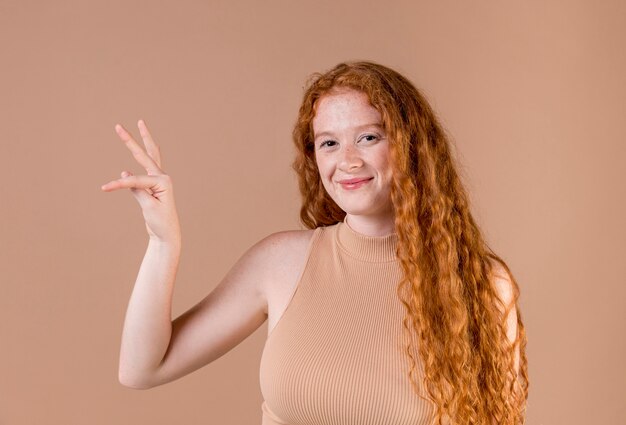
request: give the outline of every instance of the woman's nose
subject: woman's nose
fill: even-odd
[[[343,171],[348,171],[354,168],[360,167],[363,163],[357,148],[350,144],[347,144],[345,148],[340,151],[340,155],[339,166]]]

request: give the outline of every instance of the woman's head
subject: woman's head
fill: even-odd
[[[336,223],[344,218],[346,212],[327,191],[316,160],[316,152],[319,148],[315,143],[315,129],[314,122],[319,108],[325,99],[347,91],[361,93],[378,113],[389,148],[390,165],[393,176],[390,190],[394,208],[399,206],[404,185],[420,185],[420,179],[430,178],[432,184],[437,184],[432,175],[428,176],[427,172],[432,169],[432,165],[425,164],[421,173],[417,162],[442,160],[431,155],[448,156],[447,142],[441,138],[433,138],[433,134],[442,132],[434,114],[427,101],[408,79],[390,68],[368,61],[340,63],[326,73],[314,73],[306,89],[292,137],[298,153],[293,165],[297,173],[304,200],[301,212],[301,220],[309,228]],[[431,146],[441,141],[441,147]]]
[[[312,121],[315,160],[321,181],[328,195],[350,218],[351,224],[357,215],[369,220],[373,218],[388,231],[393,229],[393,211],[390,193],[392,182],[392,173],[389,155],[389,144],[379,111],[371,105],[365,93],[347,88],[335,89],[319,98],[315,106],[315,115]]]

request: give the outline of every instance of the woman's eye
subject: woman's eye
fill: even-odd
[[[366,135],[362,137],[368,141],[371,141],[377,138],[377,136],[373,135]]]
[[[330,146],[332,146],[333,143],[337,143],[335,141],[331,140],[327,140],[323,142],[320,145],[320,147],[323,147],[327,145]]]

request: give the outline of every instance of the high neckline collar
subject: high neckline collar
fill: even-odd
[[[397,260],[396,252],[398,240],[397,233],[393,233],[383,236],[369,236],[357,232],[350,227],[345,219],[341,222],[337,223],[337,243],[343,250],[351,256],[359,260],[369,262],[388,262]]]

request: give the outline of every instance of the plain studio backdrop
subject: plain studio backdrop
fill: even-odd
[[[425,1],[387,2],[297,1],[59,2],[0,1],[0,195],[0,425],[43,424],[261,424],[261,397],[258,373],[267,324],[217,361],[175,382],[145,391],[124,388],[117,379],[119,346],[125,310],[148,240],[139,205],[128,191],[102,192],[99,187],[125,169],[144,174],[113,130],[118,121],[138,136],[137,119],[145,120],[162,150],[164,170],[172,176],[183,235],[182,255],[174,294],[174,318],[208,294],[247,248],[271,232],[301,228],[298,218],[300,202],[295,173],[289,168],[295,153],[290,135],[308,76],[345,60],[369,59],[391,67],[406,75],[426,94],[452,138],[474,213],[489,243],[509,264],[520,285],[522,315],[527,327],[530,386],[528,424],[626,424],[625,309],[626,291],[624,169],[626,125],[626,3],[622,1]]]

